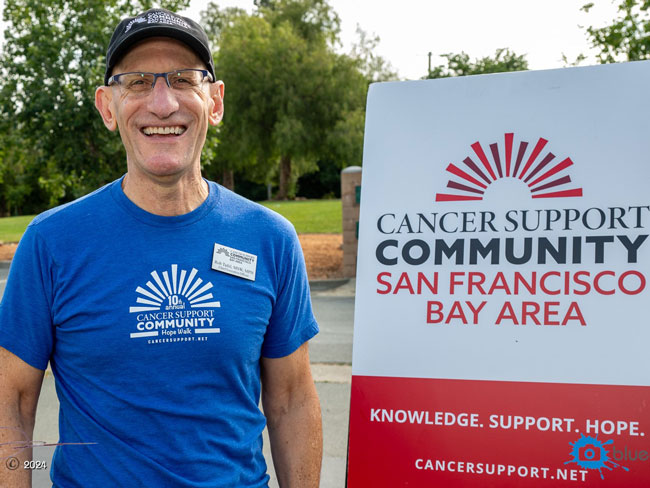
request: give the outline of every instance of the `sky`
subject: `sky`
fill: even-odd
[[[444,64],[440,54],[466,52],[471,58],[493,56],[497,48],[509,48],[518,54],[526,54],[530,69],[546,69],[563,67],[562,54],[572,61],[581,53],[587,55],[586,64],[596,64],[595,57],[589,45],[583,26],[603,26],[616,17],[616,8],[611,0],[592,0],[595,5],[589,14],[579,10],[588,0],[405,0],[328,0],[341,19],[343,51],[348,52],[355,41],[357,24],[369,34],[377,34],[381,40],[377,52],[388,60],[403,79],[418,79],[426,75],[428,66],[428,53],[433,52],[432,65]],[[199,20],[200,12],[207,7],[208,0],[192,0],[186,15]],[[237,6],[251,11],[253,0],[216,0],[221,7]]]
[[[563,68],[562,54],[572,61],[581,53],[587,55],[586,64],[596,64],[594,53],[590,48],[583,26],[603,26],[616,16],[616,8],[612,0],[593,0],[595,6],[588,15],[579,8],[589,0],[391,0],[328,0],[341,19],[342,52],[348,52],[357,39],[356,28],[357,24],[369,34],[378,35],[381,40],[377,52],[393,65],[401,79],[419,79],[427,73],[428,53],[432,53],[432,65],[444,64],[440,54],[466,52],[473,59],[494,54],[497,48],[509,48],[518,54],[525,54],[531,69]],[[191,0],[190,8],[183,12],[198,21],[209,0]],[[249,11],[253,10],[253,0],[216,0],[221,7],[238,6]],[[4,5],[4,0],[0,0],[0,10]]]

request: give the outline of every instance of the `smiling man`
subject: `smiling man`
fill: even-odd
[[[120,22],[111,38],[107,54],[105,84],[96,90],[96,106],[108,130],[118,130],[127,153],[126,176],[79,200],[40,214],[29,226],[14,257],[0,311],[0,421],[0,442],[15,442],[19,431],[31,438],[39,392],[47,363],[51,364],[60,403],[59,430],[61,444],[54,454],[51,477],[55,487],[129,486],[166,487],[267,487],[269,477],[262,451],[262,432],[267,423],[276,473],[282,487],[318,487],[322,450],[320,407],[310,371],[307,341],[317,333],[302,254],[293,228],[285,219],[201,177],[200,158],[209,125],[217,125],[223,117],[224,84],[216,79],[207,37],[198,23],[165,10],[154,9]],[[4,447],[2,457],[17,457],[20,469],[0,468],[1,486],[30,486],[30,471],[21,468],[31,454],[27,448],[8,453]],[[264,414],[257,407],[261,396]]]

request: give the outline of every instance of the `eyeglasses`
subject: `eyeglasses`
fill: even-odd
[[[152,91],[158,78],[163,78],[169,87],[176,90],[186,90],[194,88],[200,85],[206,78],[213,83],[212,75],[207,70],[195,69],[183,69],[164,73],[136,72],[132,72],[117,74],[110,77],[108,81],[109,86],[116,84],[129,93],[145,94]]]

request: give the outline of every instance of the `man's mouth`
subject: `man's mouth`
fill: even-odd
[[[161,127],[149,126],[142,129],[143,133],[148,136],[159,135],[173,135],[177,136],[181,135],[186,131],[186,127],[182,126],[171,126]]]

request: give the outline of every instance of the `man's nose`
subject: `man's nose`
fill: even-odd
[[[158,77],[155,81],[149,99],[149,109],[158,116],[165,119],[177,110],[179,106],[175,90],[169,87],[164,77]]]

